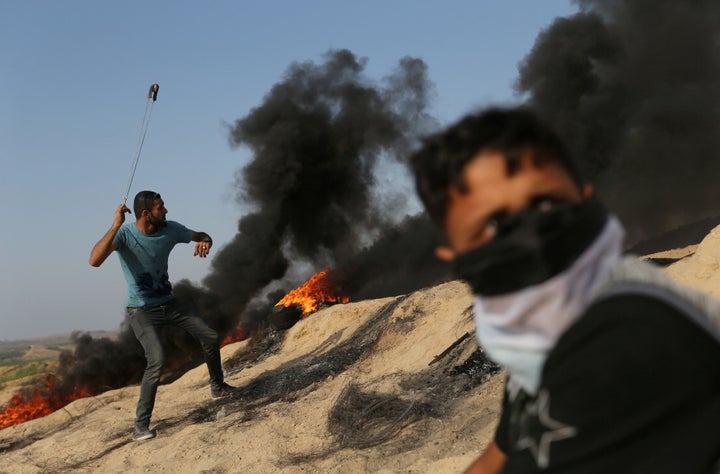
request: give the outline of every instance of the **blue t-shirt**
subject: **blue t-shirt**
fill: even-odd
[[[163,304],[173,299],[172,290],[168,274],[168,259],[170,252],[177,243],[190,243],[194,231],[189,229],[174,221],[167,221],[167,226],[159,228],[156,233],[149,235],[143,234],[134,223],[124,224],[118,231],[114,239],[128,287],[127,307],[151,307]]]

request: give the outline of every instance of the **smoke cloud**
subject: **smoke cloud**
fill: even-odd
[[[432,87],[427,77],[427,67],[421,60],[407,57],[402,59],[395,70],[380,82],[370,80],[363,72],[367,62],[345,49],[327,53],[323,64],[308,62],[291,64],[282,81],[274,86],[260,105],[233,125],[230,137],[232,145],[249,147],[254,158],[236,177],[241,203],[253,205],[256,211],[241,218],[236,238],[221,250],[213,261],[212,271],[204,281],[207,291],[218,298],[220,311],[236,321],[252,298],[272,282],[283,278],[291,265],[299,261],[308,263],[316,270],[353,258],[375,236],[382,236],[395,225],[393,212],[373,197],[376,168],[383,157],[400,160],[421,134],[434,124],[426,110]],[[379,265],[376,272],[392,271]],[[345,271],[346,281],[353,278]]]
[[[719,215],[716,209],[720,194],[716,179],[720,174],[720,133],[720,3],[710,0],[685,1],[681,0],[582,0],[577,2],[581,12],[573,16],[558,19],[539,35],[531,52],[522,62],[516,88],[540,114],[554,123],[567,140],[586,177],[597,185],[601,196],[621,217],[627,228],[629,243],[705,218]]]
[[[388,76],[374,81],[364,74],[367,61],[346,50],[328,51],[322,63],[306,62],[291,64],[280,82],[273,86],[260,105],[229,127],[231,146],[246,146],[252,153],[252,160],[236,174],[238,201],[254,210],[239,220],[237,235],[217,252],[201,287],[184,280],[174,285],[174,293],[183,303],[193,305],[210,326],[224,336],[241,321],[252,323],[266,318],[272,306],[289,290],[317,271],[329,266],[335,269],[330,278],[352,299],[393,295],[426,286],[446,278],[448,269],[432,258],[434,243],[432,227],[424,217],[402,218],[409,189],[387,190],[378,198],[376,177],[383,174],[383,163],[400,163],[420,136],[436,125],[426,110],[433,90],[424,61],[406,56]],[[117,339],[95,339],[83,333],[75,336],[76,349],[62,354],[59,372],[66,390],[75,386],[94,387],[101,391],[139,381],[145,363],[142,351],[126,321]],[[202,361],[197,342],[181,330],[169,327],[161,333],[170,375]]]
[[[430,225],[422,215],[400,221],[404,191],[378,201],[374,192],[383,161],[401,159],[417,138],[436,127],[426,108],[433,92],[423,60],[403,57],[394,71],[378,82],[364,74],[367,61],[346,50],[328,51],[322,63],[306,62],[292,64],[259,105],[230,128],[230,144],[249,148],[253,160],[236,174],[239,201],[254,210],[239,221],[237,235],[213,258],[211,271],[200,287],[183,280],[175,285],[175,293],[181,301],[193,304],[208,323],[224,335],[240,321],[261,319],[285,291],[310,276],[297,268],[333,268],[332,278],[351,299],[385,296],[409,291],[444,280],[448,270],[430,256],[435,243]],[[718,124],[720,120],[720,3],[713,0],[580,0],[578,14],[556,20],[539,36],[532,50],[522,62],[516,88],[539,113],[556,125],[567,140],[586,177],[597,184],[601,197],[620,214],[628,229],[630,242],[715,214],[720,191],[713,178],[720,175]],[[125,323],[114,339],[77,335],[75,351],[63,354],[59,371],[65,387],[93,385],[101,390],[139,381],[144,363],[142,350]],[[170,370],[201,361],[197,344],[180,330],[170,329],[162,334]]]
[[[273,86],[261,104],[235,123],[231,130],[231,144],[249,147],[254,158],[236,177],[241,202],[257,209],[240,220],[238,233],[232,242],[219,251],[204,282],[208,292],[215,295],[219,304],[215,309],[235,320],[254,296],[270,283],[283,278],[293,262],[306,262],[317,270],[327,266],[333,267],[357,254],[376,236],[381,236],[394,226],[395,211],[372,198],[378,163],[384,157],[400,160],[417,139],[433,122],[426,112],[431,86],[427,76],[427,67],[421,60],[407,57],[402,59],[395,70],[380,82],[370,80],[364,73],[366,61],[345,50],[327,52],[324,63],[292,63],[281,82]],[[394,270],[378,266],[377,273]]]

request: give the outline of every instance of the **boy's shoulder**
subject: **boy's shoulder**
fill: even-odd
[[[680,324],[690,323],[696,325],[720,343],[720,302],[706,293],[681,285],[669,277],[656,265],[631,255],[622,258],[614,268],[606,281],[594,295],[585,313],[588,318],[582,317],[578,323],[591,322],[597,313],[604,313],[610,318],[620,318],[620,323],[629,319],[655,321],[660,317],[678,318]]]
[[[563,333],[549,354],[545,368],[549,372],[575,372],[574,365],[591,373],[594,366],[599,373],[605,370],[616,371],[615,376],[626,371],[633,378],[624,368],[643,363],[654,368],[659,361],[673,360],[672,365],[681,360],[689,363],[707,356],[720,357],[720,303],[708,295],[679,285],[668,277],[656,266],[633,257],[627,257],[622,259],[602,289],[596,293],[579,319]]]

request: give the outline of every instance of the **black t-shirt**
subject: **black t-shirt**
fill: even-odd
[[[565,332],[547,358],[537,396],[531,397],[523,392],[511,395],[506,392],[501,420],[496,435],[496,443],[508,457],[503,473],[545,472],[562,473],[695,473],[716,472],[720,458],[720,343],[674,306],[655,298],[632,293],[610,297],[593,304],[579,320]]]

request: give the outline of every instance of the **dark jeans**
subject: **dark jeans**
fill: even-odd
[[[156,394],[165,360],[165,356],[156,329],[166,325],[170,325],[182,328],[199,341],[202,347],[206,364],[209,370],[211,389],[219,389],[223,382],[223,374],[220,357],[218,334],[197,316],[179,305],[175,299],[165,304],[151,308],[127,308],[128,319],[136,337],[144,349],[147,365],[142,379],[139,398],[136,411],[135,425],[142,428],[148,428],[155,400]]]

